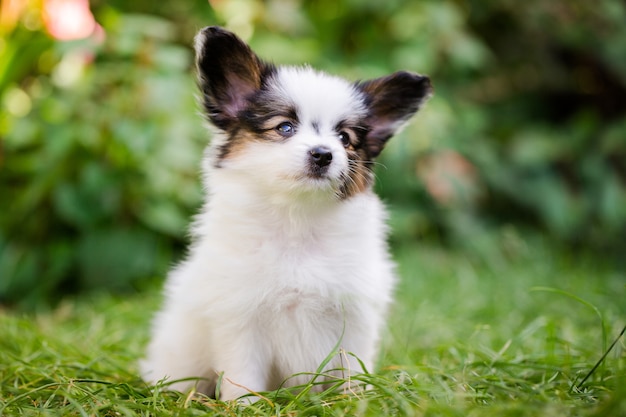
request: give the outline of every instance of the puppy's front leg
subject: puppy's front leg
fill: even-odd
[[[258,338],[256,339],[250,335],[239,334],[234,338],[230,337],[228,341],[220,344],[225,347],[216,355],[216,368],[222,375],[220,385],[217,389],[221,400],[231,400],[236,399],[244,395],[268,390],[269,365],[262,348],[258,343]],[[249,402],[254,402],[257,398]]]

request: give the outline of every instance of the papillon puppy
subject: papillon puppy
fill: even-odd
[[[152,338],[141,366],[144,378],[154,383],[163,380],[172,381],[170,388],[183,391],[191,389],[228,401],[247,394],[306,384],[318,370],[317,380],[332,384],[339,378],[371,370],[377,356],[377,346],[396,279],[386,243],[386,210],[372,190],[374,162],[388,141],[432,93],[428,77],[404,71],[368,81],[352,82],[305,67],[281,67],[264,62],[237,35],[217,27],[203,28],[195,38],[196,61],[203,109],[215,133],[203,161],[206,201],[192,228],[193,240],[186,259],[171,271],[166,282],[164,306],[153,321]]]

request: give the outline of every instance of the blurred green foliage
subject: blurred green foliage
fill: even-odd
[[[206,24],[223,24],[250,42],[259,55],[280,64],[309,64],[354,79],[374,77],[403,68],[431,75],[436,96],[384,153],[377,173],[379,193],[392,204],[394,242],[434,238],[469,248],[487,231],[509,224],[542,232],[564,244],[603,250],[603,254],[619,254],[626,250],[626,29],[626,5],[618,0],[495,1],[325,0],[222,0],[178,2],[92,1],[92,10],[107,36],[102,44],[90,40],[63,42],[53,40],[36,20],[37,9],[30,10],[0,39],[0,302],[28,305],[53,301],[65,292],[95,288],[128,289],[163,274],[181,252],[189,219],[200,203],[199,162],[208,138],[195,104],[191,43],[195,31]]]
[[[47,52],[52,63],[50,72],[30,73],[5,93],[5,105],[8,111],[3,119],[2,171],[0,197],[4,204],[0,220],[0,295],[5,301],[18,300],[30,305],[54,299],[61,292],[96,288],[127,289],[138,282],[163,273],[172,261],[174,253],[180,244],[192,210],[200,200],[198,159],[206,142],[206,135],[196,110],[193,78],[189,73],[191,50],[175,43],[176,27],[165,19],[148,15],[122,14],[109,9],[102,19],[107,23],[107,41],[102,47],[81,43],[56,45]],[[27,112],[21,113],[20,106],[28,106]]]

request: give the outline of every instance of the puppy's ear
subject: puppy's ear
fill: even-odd
[[[366,94],[370,113],[367,122],[370,128],[365,141],[368,153],[372,157],[378,156],[386,143],[420,107],[432,94],[432,87],[428,77],[404,71],[400,71],[388,76],[357,83],[356,87]]]
[[[218,27],[206,27],[199,32],[195,38],[196,63],[203,104],[208,117],[217,127],[226,131],[236,119],[239,112],[246,106],[248,98],[260,88],[262,76],[268,65],[264,64],[244,42],[234,34]]]

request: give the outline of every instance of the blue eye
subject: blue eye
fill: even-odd
[[[275,129],[281,136],[286,137],[292,136],[295,132],[295,128],[294,125],[290,122],[281,122]]]

